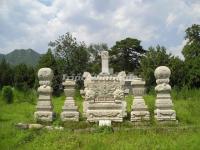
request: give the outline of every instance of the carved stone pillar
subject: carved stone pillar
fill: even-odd
[[[133,94],[134,96],[134,100],[132,106],[131,116],[131,120],[132,122],[136,122],[149,121],[150,119],[150,115],[146,104],[145,103],[144,98],[143,100],[143,96],[145,93],[145,81],[143,81],[140,79],[135,79],[131,82]]]
[[[53,71],[49,68],[41,68],[38,72],[38,76],[40,88],[39,86],[38,90],[39,96],[36,108],[37,110],[34,114],[35,119],[38,121],[46,122],[50,122],[53,121],[53,107],[51,97],[52,99],[52,91],[53,91],[51,86],[52,82],[51,82],[53,78]]]
[[[176,122],[176,113],[174,109],[173,111],[173,104],[171,99],[170,90],[171,92],[171,87],[169,84],[169,80],[171,72],[169,68],[165,66],[159,66],[161,67],[157,67],[154,73],[156,80],[157,86],[155,87],[156,93],[157,91],[157,96],[155,104],[156,108],[154,112],[155,116],[155,118],[158,122],[162,123],[163,122]]]
[[[64,91],[66,98],[65,103],[64,101],[64,106],[62,108],[61,119],[63,121],[70,121],[68,120],[75,121],[79,121],[79,113],[77,109],[79,108],[76,105],[75,107],[75,102],[73,97],[75,92],[75,81],[73,80],[65,80],[65,82],[63,82],[64,87]]]
[[[102,70],[101,75],[109,75],[110,74],[109,71],[109,55],[108,51],[103,51],[101,52],[102,66]]]

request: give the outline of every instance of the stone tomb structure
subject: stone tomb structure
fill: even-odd
[[[51,86],[52,82],[51,82],[53,78],[53,71],[49,68],[41,68],[38,72],[39,85],[40,85],[38,89],[38,93],[39,95],[37,104],[36,108],[37,110],[34,114],[36,121],[47,122],[52,122],[53,120],[54,113],[53,113],[52,96],[52,91],[53,91]]]
[[[170,90],[171,92],[171,87],[169,84],[169,80],[171,72],[169,68],[165,66],[161,66],[157,68],[156,69],[154,73],[156,80],[157,85],[155,88],[156,93],[157,91],[157,96],[155,104],[156,108],[154,112],[155,116],[155,119],[160,123],[177,123],[176,117],[176,113],[174,109],[173,111],[173,104],[171,99]]]
[[[120,73],[117,77],[107,76],[102,76],[92,77],[89,73],[84,82],[85,90],[84,89],[85,95],[85,100],[83,108],[88,122],[95,122],[108,120],[118,122],[122,122],[124,117],[126,116],[126,103],[124,99],[124,78]]]
[[[73,96],[74,98],[75,90],[75,81],[73,80],[65,80],[65,82],[63,82],[65,97],[66,95],[66,101],[65,99],[64,106],[62,108],[61,119],[63,122],[68,121],[79,121],[79,115],[78,108],[79,107],[75,106],[75,102]]]
[[[113,76],[109,75],[109,64],[108,66],[109,58],[108,53],[107,51],[103,51],[101,52],[102,64],[102,72],[97,76],[93,77],[90,73],[86,72],[84,74],[85,78],[84,83],[85,88],[84,91],[85,99],[83,105],[83,112],[87,119],[87,121],[92,122],[99,122],[99,125],[111,125],[111,121],[118,122],[122,122],[124,117],[127,115],[126,112],[126,103],[124,99],[124,92],[125,76],[126,76],[125,72],[120,72],[117,76]]]
[[[143,97],[145,93],[145,81],[144,81],[140,78],[136,78],[131,82],[132,88],[132,93],[133,91],[134,98],[132,106],[131,117],[131,121],[135,123],[141,123],[139,122],[149,121],[150,119],[150,114],[143,98]]]

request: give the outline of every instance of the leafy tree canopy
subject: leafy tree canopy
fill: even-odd
[[[190,88],[191,87],[200,87],[200,51],[200,25],[195,24],[190,27],[186,29],[186,34],[185,39],[188,40],[188,41],[184,47],[182,52],[185,58],[185,64],[187,72],[187,82]]]
[[[111,48],[110,53],[111,61],[111,67],[115,68],[114,69],[114,71],[118,72],[122,70],[129,72],[137,71],[137,68],[138,70],[140,64],[139,64],[141,56],[145,53],[145,51],[140,44],[140,41],[136,39],[130,38],[126,38],[126,39],[119,41],[117,41],[115,45]]]
[[[72,37],[73,36],[69,33],[66,33],[53,42],[50,42],[49,45],[54,51],[55,53],[56,59],[59,59],[59,66],[63,73],[66,73],[70,75],[72,74],[76,74],[83,73],[87,68],[87,67],[89,60],[89,54],[87,50],[87,48],[84,42],[77,42],[76,38]]]

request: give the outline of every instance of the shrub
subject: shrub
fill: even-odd
[[[12,103],[13,101],[13,92],[11,87],[9,86],[4,86],[2,90],[2,94],[3,98],[6,102],[7,103]]]

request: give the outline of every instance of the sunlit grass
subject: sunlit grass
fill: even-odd
[[[62,131],[52,130],[54,131],[43,130],[21,130],[16,128],[15,124],[20,122],[27,123],[35,123],[33,115],[37,98],[37,93],[33,92],[25,93],[15,90],[14,94],[15,99],[13,104],[6,104],[2,99],[0,94],[0,149],[6,150],[7,149],[18,149],[22,150],[37,149],[87,149],[150,149],[199,149],[200,141],[200,109],[199,90],[186,91],[188,95],[174,91],[172,91],[172,97],[174,104],[174,108],[176,111],[179,125],[175,127],[167,127],[161,128],[155,124],[154,119],[155,95],[145,95],[144,98],[149,110],[151,114],[151,123],[149,126],[139,129],[134,126],[130,123],[129,118],[122,123],[117,124],[113,124],[113,127],[121,129],[118,131],[110,132],[110,130],[101,129],[100,130],[96,124],[87,123],[84,119],[79,122],[67,122],[63,124],[60,119],[61,109],[64,103],[65,97],[64,95],[57,97],[53,97],[54,112],[57,114],[56,119],[53,123],[53,126],[63,125],[66,129]],[[83,100],[78,91],[75,95],[76,104],[78,107],[80,112],[82,113],[82,104]],[[126,96],[128,114],[130,112],[133,99],[133,96]],[[89,128],[94,128],[95,130],[82,132],[80,131]]]

